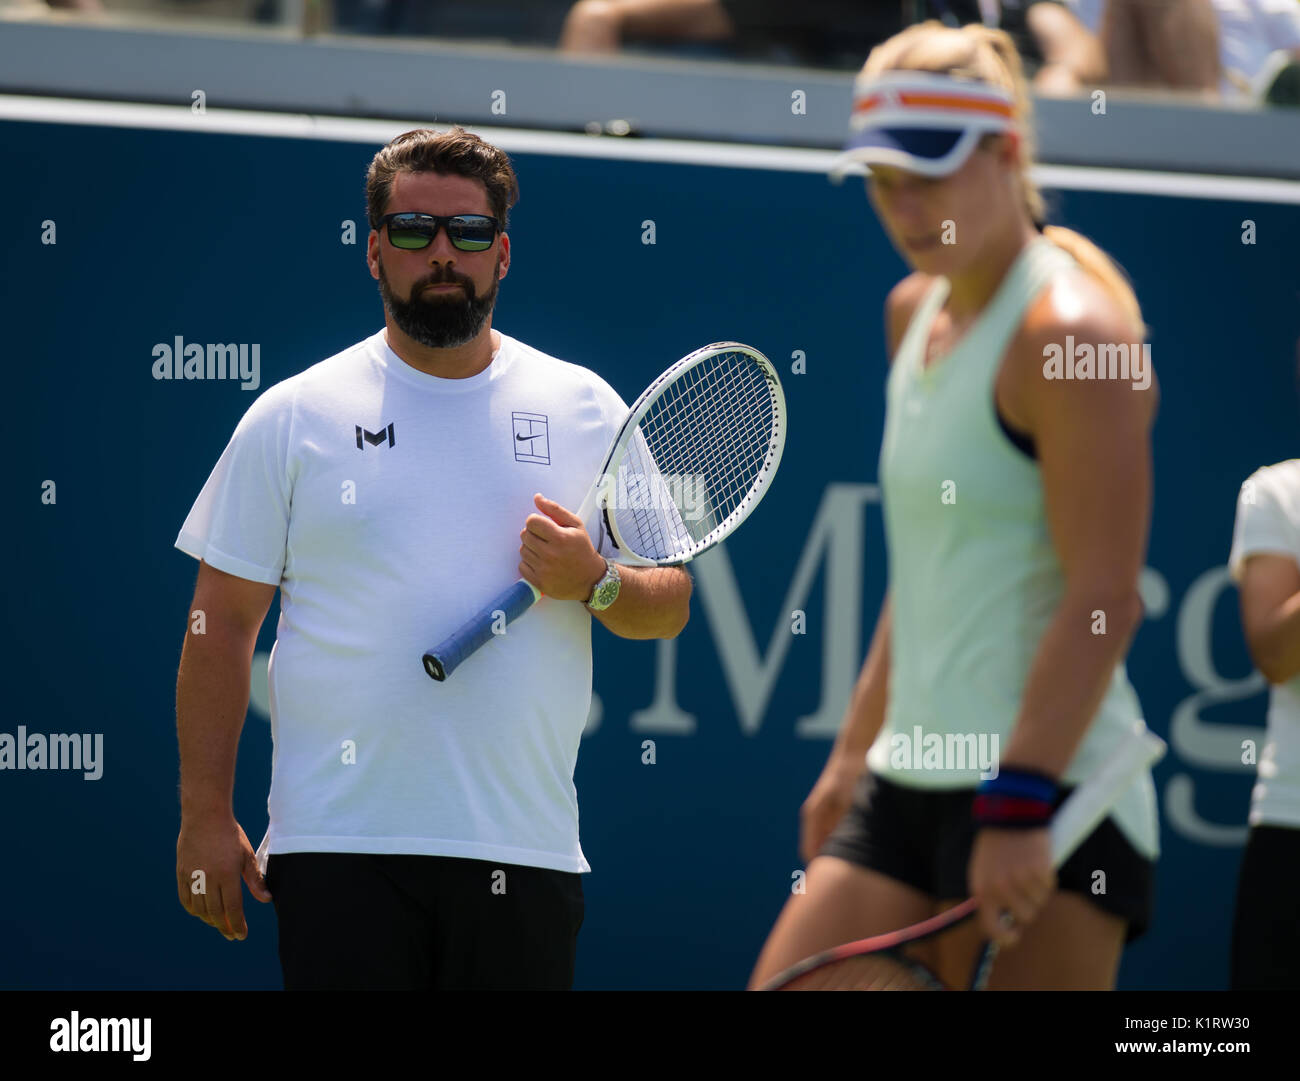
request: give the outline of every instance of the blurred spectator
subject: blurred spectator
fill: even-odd
[[[1222,70],[1219,57],[1219,25],[1211,0],[1105,0],[1101,20],[1100,35],[1105,50],[1111,84],[1123,86],[1174,89],[1196,92],[1207,98],[1218,98]]]
[[[1105,80],[1107,71],[1104,52],[1100,40],[1093,31],[1086,27],[1067,4],[1034,0],[1025,3],[1020,0],[981,0],[979,5],[981,20],[987,25],[1000,27],[1011,35],[1025,64],[1026,73],[1036,93],[1061,96],[1076,94]]]
[[[723,42],[741,55],[752,56],[784,51],[796,62],[833,62],[833,58],[851,56],[844,65],[858,68],[870,47],[901,29],[903,3],[864,3],[851,0],[713,0],[578,0],[568,14],[558,45],[564,51],[586,53],[614,53],[628,41],[694,42]]]
[[[1217,90],[1225,100],[1263,100],[1281,104],[1300,104],[1300,0],[1207,0],[1216,20]],[[1131,35],[1125,40],[1115,41],[1104,25],[1110,0],[1071,0],[1071,5],[1083,25],[1102,36],[1103,42],[1115,56],[1109,56],[1113,81],[1137,85],[1186,85],[1185,82],[1144,81],[1132,75],[1130,66],[1143,44]],[[1182,40],[1193,24],[1187,13],[1166,12],[1159,32],[1164,41],[1155,48],[1178,59]],[[1195,21],[1196,61],[1201,70],[1193,88],[1204,90],[1214,77],[1208,73],[1211,66],[1204,43],[1210,34],[1202,10]],[[1151,5],[1149,15],[1161,15],[1162,0],[1114,0],[1115,20],[1109,31],[1112,35],[1120,32],[1133,5]]]
[[[572,0],[389,0],[328,0],[332,13],[324,19],[324,28],[347,33],[430,38],[453,41],[495,41],[547,45],[555,42]],[[279,22],[288,0],[256,0],[259,21]],[[305,0],[309,9],[315,6],[314,0]]]
[[[722,42],[739,54],[857,70],[871,48],[911,23],[934,17],[953,27],[975,21],[1005,29],[1015,40],[1036,88],[1043,92],[1072,93],[1100,80],[1105,73],[1101,44],[1062,3],[1051,0],[906,0],[896,3],[872,3],[859,0],[578,0],[568,14],[559,44],[566,52],[613,53],[630,41]]]
[[[1219,22],[1221,41],[1222,88],[1225,98],[1243,97],[1254,100],[1267,100],[1277,103],[1300,104],[1300,0],[1212,0]]]

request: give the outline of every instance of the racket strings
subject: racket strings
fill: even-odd
[[[685,452],[684,441],[677,435],[683,420],[691,416],[690,388],[699,381],[699,371],[692,369],[685,377],[670,385],[640,424],[640,434],[653,461],[650,468],[668,476],[680,486],[696,482],[688,474],[693,458]],[[644,554],[662,558],[674,547],[688,549],[696,531],[683,523],[688,536],[679,538],[675,547],[664,534],[662,517],[653,511],[661,509],[653,504],[647,509],[642,502],[632,513],[634,530],[640,544],[647,549]],[[680,517],[691,518],[684,489],[680,488],[681,493],[674,501]],[[628,486],[630,490],[643,492],[645,487],[638,479]],[[706,414],[697,408],[696,419]],[[711,524],[705,520],[705,532]],[[697,530],[700,516],[696,516]],[[638,463],[643,470],[646,464]]]
[[[639,423],[640,446],[634,445],[620,468],[619,484],[628,497],[617,510],[619,531],[637,553],[655,559],[686,558],[741,507],[759,479],[772,450],[779,421],[774,394],[764,369],[744,352],[728,350],[690,369],[666,388]]]
[[[707,389],[709,396],[703,399],[702,430],[713,436],[707,451],[712,461],[720,460],[724,453],[733,452],[735,447],[744,448],[748,453],[740,459],[731,459],[729,472],[710,477],[714,491],[710,502],[713,507],[725,507],[729,510],[748,489],[751,469],[761,461],[760,434],[759,421],[768,419],[761,411],[747,409],[729,416],[725,414],[725,409],[752,388],[740,386],[735,369],[724,369],[721,380],[716,379]]]

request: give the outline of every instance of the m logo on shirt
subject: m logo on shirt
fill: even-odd
[[[514,456],[519,461],[550,465],[548,426],[548,419],[546,415],[523,412],[512,412]]]
[[[364,429],[359,424],[355,428],[357,449],[363,450],[367,442],[372,446],[378,446],[386,441],[390,448],[395,445],[395,425],[391,422],[387,427],[373,433]]]

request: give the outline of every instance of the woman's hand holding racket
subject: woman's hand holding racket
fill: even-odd
[[[1072,792],[1055,813],[1047,829],[1022,831],[1019,838],[1008,840],[1006,830],[982,830],[975,842],[986,852],[977,858],[972,852],[971,885],[978,894],[937,915],[905,928],[840,945],[813,955],[775,975],[762,986],[766,990],[943,990],[945,984],[913,951],[917,945],[942,935],[979,913],[986,939],[964,987],[983,991],[1001,943],[1015,938],[1014,930],[999,916],[1003,909],[1035,915],[1046,897],[1040,897],[1045,853],[1053,887],[1056,871],[1110,811],[1141,771],[1150,768],[1165,752],[1165,743],[1136,720],[1131,732],[1118,742],[1104,762]]]
[[[1056,888],[1057,878],[1052,859],[1050,832],[1045,828],[1030,830],[1007,830],[984,828],[977,833],[969,866],[968,879],[972,894],[978,902],[978,918],[986,937],[1002,948],[1013,946],[1020,938],[1020,929],[1031,923]],[[1004,912],[1010,914],[1011,922],[1001,918]]]

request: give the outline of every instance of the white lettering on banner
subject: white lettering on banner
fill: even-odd
[[[633,732],[654,732],[658,734],[693,735],[697,727],[696,717],[680,708],[675,699],[677,639],[658,639],[656,648],[655,697],[649,708],[632,712],[629,716],[629,726]]]
[[[821,702],[816,712],[799,719],[795,734],[801,738],[833,738],[839,728],[860,666],[863,572],[865,541],[864,506],[880,500],[878,485],[830,484],[826,488],[779,613],[803,607],[825,552]],[[784,619],[777,618],[766,653],[760,655],[736,577],[723,544],[693,563],[697,591],[744,735],[757,735],[793,638]],[[634,714],[634,729],[644,732],[681,733],[694,732],[694,718],[680,709],[675,700],[675,643],[659,641],[654,702],[649,708]]]
[[[1195,806],[1195,783],[1189,775],[1181,773],[1170,778],[1165,786],[1163,806],[1165,822],[1179,835],[1195,843],[1217,847],[1234,847],[1244,845],[1248,832],[1248,827],[1241,825],[1219,825],[1201,817]]]

